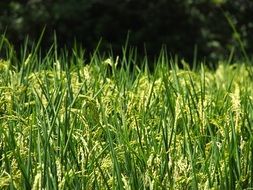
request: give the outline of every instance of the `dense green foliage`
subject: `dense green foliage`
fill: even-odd
[[[53,31],[56,30],[58,35],[59,45],[63,45],[68,44],[70,48],[75,37],[88,51],[93,50],[102,36],[103,42],[102,49],[108,49],[110,42],[115,52],[121,52],[121,48],[125,41],[128,31],[130,31],[130,44],[139,47],[139,53],[144,53],[144,42],[148,54],[153,55],[159,53],[162,44],[166,44],[169,52],[173,54],[178,54],[187,58],[190,62],[194,53],[194,49],[198,49],[198,54],[201,58],[206,57],[210,60],[217,60],[227,56],[237,44],[235,39],[236,35],[231,29],[222,12],[229,12],[233,21],[242,37],[244,46],[249,53],[253,52],[252,44],[253,40],[252,34],[253,30],[252,14],[253,10],[253,1],[245,0],[230,1],[226,0],[198,0],[194,1],[190,0],[172,0],[168,1],[162,0],[155,1],[151,0],[112,0],[108,1],[98,0],[37,0],[17,1],[14,0],[10,1],[0,1],[1,14],[0,19],[0,31],[3,32],[7,28],[7,37],[14,43],[19,44],[28,34],[31,39],[36,39],[45,25],[47,26],[46,35],[45,46],[51,45]],[[237,52],[240,57],[239,51]]]
[[[84,64],[83,50],[74,49],[72,55],[67,53],[59,54],[53,47],[44,58],[35,49],[31,52],[23,51],[21,65],[12,64],[14,54],[7,52],[7,59],[0,62],[0,189],[137,189],[245,189],[253,187],[253,82],[249,72],[250,67],[242,63],[238,65],[234,64],[220,63],[216,71],[209,70],[203,66],[191,71],[183,60],[184,69],[179,69],[176,60],[169,60],[163,51],[155,64],[154,72],[150,73],[144,59],[143,67],[137,67],[135,54],[124,52],[123,57],[102,57],[95,53],[92,57],[90,63]]]

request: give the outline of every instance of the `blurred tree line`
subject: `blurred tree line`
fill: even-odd
[[[194,49],[197,49],[198,57],[204,57],[208,60],[216,60],[227,57],[234,47],[240,57],[240,49],[236,40],[235,35],[224,16],[224,12],[229,12],[234,23],[240,35],[247,52],[251,55],[253,51],[253,12],[253,1],[249,0],[237,0],[233,1],[225,0],[112,0],[108,1],[100,0],[13,0],[0,2],[0,30],[2,34],[6,31],[7,38],[18,48],[23,43],[27,34],[31,40],[37,39],[45,25],[46,28],[42,46],[48,47],[53,41],[53,34],[56,30],[59,46],[63,46],[72,47],[74,39],[83,46],[88,52],[94,50],[102,36],[101,50],[106,50],[111,48],[115,52],[120,52],[129,31],[129,44],[137,47],[140,54],[157,55],[161,49],[162,45],[166,45],[167,49],[172,55],[177,54],[191,61],[194,54]]]

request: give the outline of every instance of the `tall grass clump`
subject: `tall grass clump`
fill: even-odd
[[[201,65],[192,71],[184,61],[183,69],[178,66],[180,61],[169,59],[165,52],[161,53],[154,65],[154,70],[150,71],[145,58],[141,64],[137,62],[136,52],[125,48],[123,57],[103,56],[95,52],[88,63],[82,49],[74,48],[70,54],[66,51],[58,53],[56,43],[51,47],[46,55],[42,56],[39,49],[36,45],[31,50],[23,48],[20,59],[13,52],[2,35],[0,50],[5,51],[7,56],[0,60],[0,189],[149,189],[245,189],[253,188],[253,96],[253,82],[249,74],[247,67],[243,62],[233,63],[220,62],[216,70],[211,70]]]

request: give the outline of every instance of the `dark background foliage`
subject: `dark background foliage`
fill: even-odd
[[[161,49],[162,45],[166,45],[168,52],[185,58],[189,61],[193,60],[194,48],[198,50],[198,57],[205,58],[210,61],[214,61],[228,57],[234,47],[239,58],[240,56],[240,49],[235,39],[235,35],[224,16],[224,12],[230,13],[232,19],[241,36],[244,45],[249,55],[252,55],[253,29],[253,1],[247,0],[238,0],[234,1],[222,0],[150,0],[112,0],[108,1],[100,0],[40,0],[14,1],[0,1],[0,29],[1,33],[5,32],[8,39],[14,44],[17,50],[23,42],[25,38],[28,34],[31,41],[37,39],[45,25],[46,27],[45,34],[42,45],[47,49],[53,41],[53,34],[56,30],[59,47],[65,46],[70,48],[73,44],[74,40],[82,45],[88,52],[93,51],[102,37],[101,51],[112,49],[115,53],[119,53],[126,40],[128,32],[129,34],[129,44],[138,48],[139,55],[147,54],[151,56],[157,55]]]

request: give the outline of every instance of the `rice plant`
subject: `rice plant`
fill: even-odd
[[[123,57],[102,56],[96,51],[87,63],[82,49],[74,48],[72,53],[65,52],[59,53],[55,45],[50,48],[46,56],[42,57],[37,46],[29,52],[25,47],[20,60],[13,52],[11,47],[3,48],[5,41],[2,36],[0,51],[7,51],[6,56],[0,63],[0,189],[124,189],[128,190],[143,189],[248,189],[253,188],[253,138],[252,134],[253,126],[253,83],[246,65],[242,62],[232,63],[220,62],[216,70],[211,70],[201,63],[198,68],[191,70],[183,60],[184,68],[179,67],[180,61],[169,59],[165,52],[161,52],[160,56],[154,64],[154,70],[150,71],[146,62],[138,63],[137,57],[134,51],[125,51]]]

